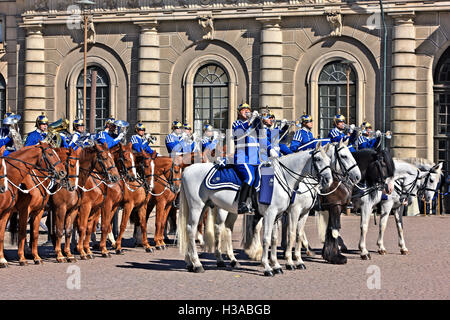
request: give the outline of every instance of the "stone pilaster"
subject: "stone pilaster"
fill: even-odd
[[[45,64],[45,49],[42,25],[33,25],[25,27],[27,32],[25,43],[26,48],[25,57],[25,85],[24,116],[24,132],[29,133],[35,129],[35,123],[37,116],[46,111],[46,95]]]
[[[415,49],[416,43],[415,37],[414,14],[392,14],[395,24],[393,29],[392,60],[392,73],[391,128],[393,135],[391,146],[395,157],[417,157],[416,126],[416,121],[417,117],[416,112],[416,61]]]
[[[277,118],[283,118],[283,73],[282,68],[283,60],[282,56],[283,52],[282,35],[282,31],[280,27],[281,17],[257,18],[262,24],[260,54],[260,94],[259,107],[264,109],[267,105],[274,112]]]
[[[140,27],[139,67],[138,86],[137,119],[143,122],[147,128],[146,132],[151,133],[159,138],[154,148],[158,150],[161,144],[161,139],[159,136],[161,131],[160,118],[160,58],[159,37],[157,31],[157,21],[151,21],[153,22],[137,23]]]

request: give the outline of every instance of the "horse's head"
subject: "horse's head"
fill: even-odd
[[[141,152],[135,153],[134,154],[136,160],[136,164],[137,172],[145,181],[148,185],[149,186],[151,186],[151,178],[153,177],[154,171],[154,166],[155,166],[153,162],[155,158],[156,152],[154,152],[151,157],[146,151],[142,150]]]
[[[432,200],[434,196],[439,182],[442,174],[442,169],[443,163],[438,163],[440,164],[435,165],[427,172],[426,172],[424,177],[425,179],[422,184],[419,190],[420,193],[426,202],[428,202]]]
[[[40,141],[37,147],[41,150],[42,154],[42,160],[45,166],[45,169],[49,171],[54,178],[58,180],[65,178],[67,174],[64,164],[56,153],[54,149],[48,144]]]
[[[322,189],[329,188],[333,182],[333,178],[331,168],[331,159],[327,155],[325,151],[322,147],[320,143],[317,143],[315,149],[311,153],[311,160],[314,167],[317,172],[320,182]]]
[[[351,183],[354,184],[358,183],[361,179],[361,172],[356,161],[348,147],[348,140],[344,142],[341,141],[337,144],[327,144],[325,147],[325,151],[331,159],[331,165],[333,170],[338,173],[344,176],[344,179],[350,179]]]
[[[119,181],[119,173],[115,165],[113,156],[109,151],[108,147],[106,143],[102,144],[104,145],[99,144],[95,144],[94,149],[96,153],[95,161],[94,166],[97,170],[97,171],[101,173],[106,177],[109,182],[115,183]]]
[[[377,151],[373,158],[374,161],[371,162],[368,167],[368,172],[373,182],[380,184],[385,184],[385,189],[388,194],[392,193],[394,189],[394,184],[395,164],[389,150],[377,150]]]
[[[1,159],[0,166],[0,194],[3,193],[5,193],[8,189],[8,185],[7,176],[5,158],[4,160],[3,156],[6,146],[2,146],[0,149],[0,155]]]
[[[178,193],[180,189],[181,185],[182,167],[183,162],[180,163],[170,157],[158,157],[155,161],[155,176],[163,176],[166,181],[171,187],[174,193]]]
[[[79,178],[80,160],[81,147],[74,151],[71,147],[69,148],[56,148],[55,150],[58,155],[63,163],[64,163],[67,170],[67,179],[64,186],[70,191],[77,190]]]
[[[138,178],[136,168],[136,161],[132,150],[132,146],[131,142],[126,145],[119,144],[118,151],[114,153],[114,157],[115,161],[118,166],[120,172],[130,181],[136,181]]]

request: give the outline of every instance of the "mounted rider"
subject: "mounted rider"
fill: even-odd
[[[347,134],[344,133],[345,128],[346,126],[345,122],[346,120],[344,116],[339,114],[335,116],[333,121],[335,126],[330,132],[328,136],[329,139],[330,137],[331,142],[338,142],[342,140],[344,142],[349,139],[349,147],[352,152],[354,152],[355,151],[352,145],[356,142],[357,138],[357,131],[353,129],[356,126],[352,125],[350,126]]]
[[[197,139],[198,137],[196,132],[192,133],[192,128],[188,123],[184,123],[183,128],[184,131],[182,135],[183,145],[184,145],[183,150],[185,150],[185,152],[192,152],[196,151],[197,143]]]
[[[97,141],[101,144],[107,143],[108,149],[110,149],[119,144],[125,135],[125,134],[126,133],[122,132],[117,135],[115,132],[117,127],[115,123],[115,119],[113,118],[108,118],[105,123],[105,130],[101,131],[96,135],[95,140]]]
[[[301,151],[309,149],[313,149],[316,147],[316,143],[312,143],[315,139],[312,134],[311,130],[313,126],[313,118],[309,115],[305,114],[300,117],[301,129],[297,130],[294,136],[289,149],[293,152]]]
[[[201,140],[202,146],[202,150],[203,152],[207,150],[211,152],[215,149],[219,141],[218,139],[220,134],[218,130],[214,130],[213,126],[209,124],[205,124],[203,130],[203,139]]]
[[[141,152],[144,151],[151,155],[153,157],[152,158],[157,156],[157,152],[152,149],[149,144],[150,143],[151,135],[149,134],[145,134],[146,127],[145,126],[142,122],[138,122],[135,126],[135,128],[136,134],[132,136],[131,140],[133,151],[137,152]]]
[[[0,147],[6,146],[3,156],[6,156],[13,152],[17,150],[16,146],[14,142],[14,135],[17,135],[18,140],[21,141],[20,135],[14,127],[14,123],[13,116],[17,117],[17,121],[21,120],[20,119],[20,115],[16,115],[10,112],[5,113],[2,127],[0,129]]]
[[[372,132],[373,132],[371,124],[366,121],[362,123],[361,128],[362,129],[361,134],[358,138],[357,147],[358,150],[370,148],[371,149],[377,148],[380,145],[381,141],[381,135],[382,137],[381,131],[377,130],[375,133],[375,137],[374,138],[370,138]]]
[[[289,130],[290,126],[287,120],[285,119],[281,120],[281,121],[277,127],[275,120],[276,119],[273,119],[275,123],[276,124],[272,127],[277,130],[278,130],[279,134],[278,143],[280,149],[280,153],[283,155],[291,154],[294,152],[292,152],[287,144],[288,142],[288,136],[287,131]]]
[[[82,119],[75,119],[73,122],[73,128],[74,132],[71,136],[70,138],[69,147],[71,147],[75,150],[79,148],[81,144],[82,145],[88,145],[87,140],[91,137],[90,133],[86,133],[84,123]]]
[[[240,179],[242,183],[238,196],[238,214],[249,213],[250,211],[247,205],[246,201],[249,195],[250,190],[256,179],[257,172],[260,161],[259,155],[260,149],[259,141],[256,129],[258,128],[260,124],[259,115],[257,111],[251,112],[251,107],[246,103],[242,103],[238,108],[238,119],[233,123],[232,128],[235,147],[234,160],[234,164],[233,168]]]
[[[275,128],[275,114],[269,110],[262,113],[261,118],[260,126],[256,130],[258,134],[260,145],[260,155],[262,161],[269,161],[268,157],[276,158],[281,156],[280,148],[278,142],[280,135],[280,130],[277,128]]]
[[[33,131],[28,134],[25,142],[24,146],[33,146],[46,139],[48,135],[48,119],[44,113],[43,113],[36,118],[36,130]],[[64,136],[61,136],[61,146],[63,147],[67,147],[68,145]]]

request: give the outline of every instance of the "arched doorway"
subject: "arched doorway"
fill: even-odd
[[[201,137],[203,125],[208,123],[214,126],[214,128],[219,129],[223,132],[228,128],[229,100],[229,78],[226,72],[218,65],[213,63],[202,66],[197,72],[194,79],[194,131],[198,133]]]
[[[347,79],[346,66],[338,61],[334,61],[325,65],[320,73],[318,81],[319,97],[319,112],[318,114],[319,134],[321,138],[326,138],[333,127],[333,119],[337,114],[341,114],[347,117]],[[349,94],[350,124],[356,124],[356,79],[355,72],[352,67],[349,77]]]
[[[96,108],[95,129],[96,131],[103,130],[105,121],[110,115],[110,83],[108,75],[103,69],[97,66],[91,66],[87,68],[86,93],[86,119],[85,124],[88,131],[90,127],[90,118],[91,96],[92,72],[97,71],[96,84]],[[76,88],[77,88],[77,105],[76,118],[83,119],[83,95],[84,75],[84,71],[81,71],[80,75],[78,76]]]
[[[443,168],[447,175],[450,169],[450,46],[444,53],[440,59],[436,67],[434,77],[434,104],[435,102],[434,111],[434,158],[435,162],[444,162]]]

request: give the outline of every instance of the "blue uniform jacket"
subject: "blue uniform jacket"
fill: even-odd
[[[36,129],[36,130],[29,133],[27,137],[26,141],[24,145],[25,147],[27,146],[31,146],[35,145],[39,143],[39,141],[43,140],[46,138],[47,134],[46,132],[42,132],[40,129]]]
[[[73,148],[71,149],[77,150],[80,146],[81,145],[87,146],[89,145],[87,142],[87,141],[90,136],[90,134],[87,134],[84,138],[83,136],[83,141],[80,141],[81,133],[77,132],[74,132],[70,138],[70,140],[68,146]]]
[[[379,139],[377,138],[372,138],[370,139],[364,136],[359,136],[358,141],[358,148],[359,150],[369,148],[376,148],[374,147],[378,145]]]
[[[310,143],[310,142],[315,140],[311,131],[304,127],[302,129],[298,130],[295,134],[293,139],[291,143],[290,149],[292,152],[296,152],[302,150],[312,149],[316,147],[316,143]],[[308,144],[304,149],[300,148],[305,145]]]
[[[154,151],[152,149],[149,145],[147,139],[145,139],[139,135],[137,134],[135,135],[133,135],[131,139],[132,147],[134,151],[139,152],[144,151],[150,154],[153,154]]]
[[[255,119],[251,125],[248,120],[244,121],[238,119],[233,123],[232,128],[234,141],[235,145],[234,164],[243,164],[258,165],[260,164],[259,151],[260,148],[257,128],[259,127],[260,121],[259,119]]]
[[[118,144],[119,144],[120,140],[118,137],[114,137],[107,131],[105,130],[98,133],[95,139],[100,143],[103,144],[106,142],[108,147],[109,150]]]
[[[212,151],[216,148],[218,141],[217,139],[213,139],[212,137],[207,137],[203,138],[201,142],[202,142],[202,151],[204,151],[207,149],[211,150]]]

